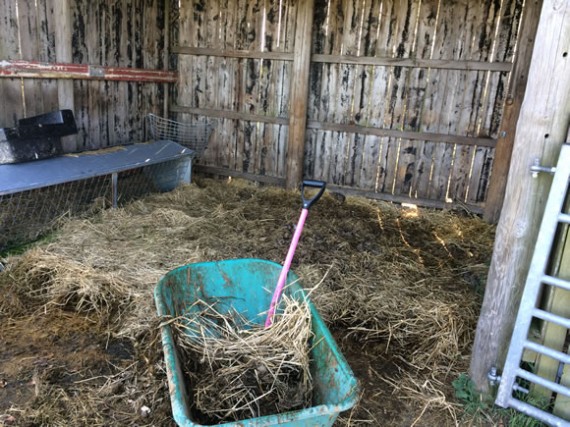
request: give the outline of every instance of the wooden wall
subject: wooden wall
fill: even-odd
[[[113,1],[65,0],[70,9],[69,33],[58,40],[56,33],[63,25],[61,13],[54,13],[62,0],[0,0],[2,15],[0,19],[0,60],[24,60],[56,63],[56,41],[69,45],[69,62],[98,66],[155,69],[166,69],[169,22],[170,17],[165,16],[168,2],[160,0],[119,0]],[[37,78],[1,78],[0,83],[0,126],[13,126],[16,119],[58,109],[61,104],[73,105],[80,134],[75,139],[73,148],[80,150],[134,142],[143,140],[143,118],[149,112],[162,113],[165,91],[165,84],[101,80],[74,79],[71,95],[72,99],[58,101],[58,83],[57,79]]]
[[[464,204],[479,212],[484,207],[509,77],[511,73],[523,4],[522,0],[486,0],[474,2],[463,0],[315,0],[312,48],[304,157],[304,174],[350,191],[397,201],[415,201],[421,204],[443,207],[448,202]],[[181,3],[179,46],[172,49],[179,54],[180,89],[174,110],[184,120],[199,116],[214,117],[218,122],[216,134],[202,162],[206,169],[225,169],[225,173],[244,174],[278,182],[285,178],[290,88],[299,82],[292,73],[298,1],[294,0],[189,0]]]

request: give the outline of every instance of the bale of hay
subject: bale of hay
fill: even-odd
[[[200,310],[177,318],[170,322],[174,327],[176,344],[182,355],[182,366],[191,379],[194,409],[198,418],[204,417],[209,422],[238,421],[305,408],[311,404],[312,392],[312,380],[309,368],[310,355],[311,319],[309,307],[305,302],[290,298],[284,295],[281,303],[283,310],[276,314],[274,324],[268,328],[250,323],[238,313],[231,311],[225,314],[219,313],[214,306],[198,300],[192,307]]]

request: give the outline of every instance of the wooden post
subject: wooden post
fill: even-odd
[[[570,103],[567,98],[570,91],[570,0],[544,0],[538,26],[526,90],[517,127],[511,166],[509,172],[504,203],[495,239],[495,246],[482,308],[479,320],[471,359],[470,374],[478,390],[488,392],[487,374],[493,365],[500,370],[503,366],[527,273],[552,179],[548,174],[540,174],[534,179],[529,169],[536,158],[545,166],[555,165],[562,145],[566,138],[570,120]]]
[[[164,3],[164,11],[165,15],[164,22],[164,39],[163,54],[164,70],[170,70],[170,37],[171,27],[170,23],[171,5],[171,0],[166,0]],[[167,82],[163,86],[164,93],[163,106],[162,113],[164,117],[168,117],[170,97],[170,86]]]
[[[55,20],[55,50],[57,62],[70,63],[73,61],[72,54],[72,29],[71,0],[53,0],[52,2]],[[74,81],[58,80],[58,100],[60,109],[70,109],[74,112]],[[75,134],[61,138],[61,140],[64,152],[73,152],[77,151],[77,142]]]
[[[286,166],[286,186],[290,189],[297,188],[303,177],[304,152],[307,115],[307,110],[309,83],[309,73],[311,57],[312,39],[312,30],[314,10],[314,0],[304,0],[297,3],[297,17],[295,34],[294,51],[290,91],[289,126]]]
[[[488,194],[485,204],[484,218],[489,222],[494,223],[498,222],[505,195],[505,190],[516,132],[517,125],[528,79],[528,72],[530,67],[536,33],[542,5],[542,0],[527,1],[524,7],[523,18],[517,48],[516,58],[509,84],[503,116],[496,148]]]

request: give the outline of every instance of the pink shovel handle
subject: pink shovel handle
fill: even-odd
[[[294,255],[297,246],[302,232],[303,227],[309,212],[309,209],[303,208],[297,225],[293,237],[292,241],[290,246],[278,280],[277,285],[272,298],[265,323],[265,327],[271,326],[273,322],[274,313],[285,285],[286,280]]]
[[[274,292],[265,323],[265,327],[272,326],[274,314],[284,288],[286,280],[293,258],[297,246],[302,232],[305,221],[308,215],[309,210],[313,204],[317,202],[324,193],[326,186],[326,182],[314,180],[303,180],[301,187],[302,209],[300,217],[290,246]],[[305,194],[305,189],[308,187],[320,189],[312,198],[307,198]]]

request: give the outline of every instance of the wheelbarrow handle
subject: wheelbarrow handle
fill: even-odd
[[[301,185],[301,194],[303,205],[303,209],[310,209],[311,206],[318,201],[323,194],[326,188],[326,182],[322,181],[314,180],[304,180]],[[316,195],[309,199],[305,198],[305,187],[317,188],[321,188]]]

